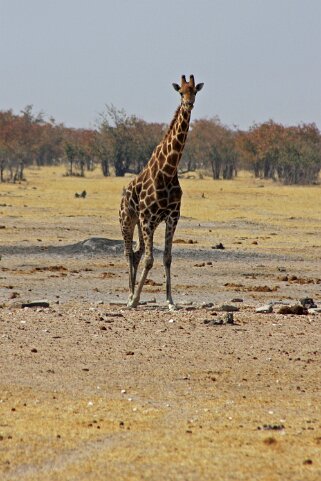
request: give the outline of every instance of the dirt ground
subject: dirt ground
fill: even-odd
[[[164,278],[160,244],[156,253],[155,264],[142,296],[143,303],[135,310],[126,309],[128,274],[118,230],[109,241],[102,235],[104,226],[97,230],[98,238],[84,237],[84,232],[94,232],[82,218],[64,218],[56,228],[86,242],[61,238],[55,243],[45,240],[51,224],[33,222],[31,239],[29,219],[20,225],[20,234],[15,235],[14,220],[8,216],[4,224],[0,253],[0,481],[112,481],[129,480],[308,481],[321,480],[321,313],[280,314],[279,309],[309,296],[321,308],[320,245],[312,253],[298,242],[297,249],[263,249],[261,241],[225,244],[226,249],[213,249],[205,242],[192,243],[181,233],[214,231],[216,226],[182,218],[173,253],[173,294],[179,308],[171,313],[165,308]],[[223,304],[235,307],[232,324],[227,323]],[[23,307],[27,301],[46,300],[50,306]],[[273,302],[273,313],[257,313],[256,308]],[[249,230],[257,229],[264,238],[262,227],[251,224]]]

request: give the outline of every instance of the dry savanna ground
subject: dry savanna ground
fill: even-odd
[[[102,178],[97,170],[82,179],[63,176],[63,168],[27,169],[27,181],[17,185],[0,184],[0,477],[1,481],[141,480],[308,481],[321,480],[321,355],[321,315],[318,311],[283,313],[278,311],[298,304],[301,298],[311,298],[321,308],[321,186],[287,187],[241,174],[233,181],[214,181],[210,179],[186,178],[181,181],[184,194],[181,218],[173,251],[173,293],[179,309],[170,313],[164,306],[164,279],[161,256],[164,228],[160,227],[155,240],[156,252],[155,263],[142,296],[143,303],[136,310],[128,310],[125,305],[127,294],[127,267],[121,252],[118,212],[120,194],[128,179]],[[48,300],[49,306],[24,307],[29,301]],[[232,323],[226,323],[225,304],[234,309]],[[255,312],[262,305],[272,305],[271,313]],[[76,198],[74,193],[87,192],[86,198]],[[215,248],[221,243],[226,249]]]

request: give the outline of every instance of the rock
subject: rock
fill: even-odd
[[[273,308],[272,304],[266,304],[268,305],[264,305],[260,307],[256,308],[256,312],[259,313],[271,313],[273,312]]]
[[[212,308],[214,305],[212,302],[206,303],[207,302],[203,302],[200,307],[205,309],[208,308]]]
[[[233,313],[229,312],[225,315],[224,320],[226,324],[234,324],[234,320]]]
[[[202,322],[205,324],[211,326],[223,325],[230,324],[234,324],[234,322],[233,313],[228,312],[224,317],[225,318],[211,319],[206,319]]]
[[[26,302],[21,304],[21,307],[24,308],[42,307],[46,308],[50,307],[50,304],[48,300],[33,300],[35,301]]]
[[[281,431],[285,429],[285,426],[282,424],[265,424],[262,426],[260,426],[256,429],[261,430],[268,430],[277,431]]]
[[[224,320],[222,319],[206,319],[202,322],[205,324],[211,326],[223,325],[224,324]]]
[[[280,314],[286,315],[287,314],[304,315],[308,313],[307,309],[305,308],[301,305],[294,305],[290,306],[281,306],[278,312]]]
[[[235,312],[239,311],[239,308],[237,306],[226,304],[222,304],[219,308],[220,311],[229,312]]]
[[[313,299],[308,297],[306,297],[299,300],[299,301],[302,306],[306,308],[317,308],[317,305],[315,304]]]
[[[241,303],[245,301],[241,298],[234,298],[230,300],[232,301],[230,302],[236,303],[234,302],[238,303]]]
[[[212,249],[216,249],[223,250],[225,249],[224,245],[221,243],[216,244],[215,246],[211,246]]]
[[[311,314],[316,314],[321,313],[321,308],[316,307],[314,308],[308,308],[308,313]]]

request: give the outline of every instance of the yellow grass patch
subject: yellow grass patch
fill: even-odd
[[[178,227],[176,237],[186,242],[197,241],[200,247],[214,245],[221,241],[227,248],[274,250],[286,253],[293,251],[319,258],[321,253],[321,186],[284,186],[274,182],[256,179],[249,174],[241,172],[237,178],[231,181],[215,181],[209,178],[199,179],[181,179],[182,188],[184,192],[181,211],[182,217]],[[2,242],[16,242],[22,237],[35,243],[40,236],[40,241],[53,243],[77,241],[93,236],[103,236],[113,238],[121,238],[118,222],[118,211],[122,189],[129,183],[129,178],[102,177],[99,168],[92,172],[87,173],[85,178],[63,176],[65,171],[64,167],[46,167],[41,169],[31,168],[26,170],[27,181],[18,185],[0,184],[0,212],[3,222],[7,228],[2,230]],[[156,243],[163,243],[163,228],[156,233]],[[83,199],[75,198],[75,192],[87,191],[87,197]],[[43,238],[44,227],[49,230]]]

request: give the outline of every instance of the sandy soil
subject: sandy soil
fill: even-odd
[[[124,304],[127,296],[127,269],[119,242],[92,241],[57,247],[15,244],[2,247],[0,270],[0,354],[1,358],[0,393],[0,477],[1,481],[92,480],[224,480],[305,481],[321,479],[321,347],[321,314],[279,315],[280,302],[294,304],[304,297],[311,297],[321,307],[321,276],[318,263],[301,255],[279,255],[256,251],[200,249],[197,245],[175,244],[173,270],[173,290],[179,309],[173,313],[164,308],[164,279],[160,252],[156,256],[156,263],[142,297],[144,304],[135,310],[128,310]],[[223,303],[237,307],[233,324],[219,323],[227,315],[219,309]],[[26,301],[48,299],[49,307],[21,307]],[[274,301],[272,314],[258,314],[255,308]]]

